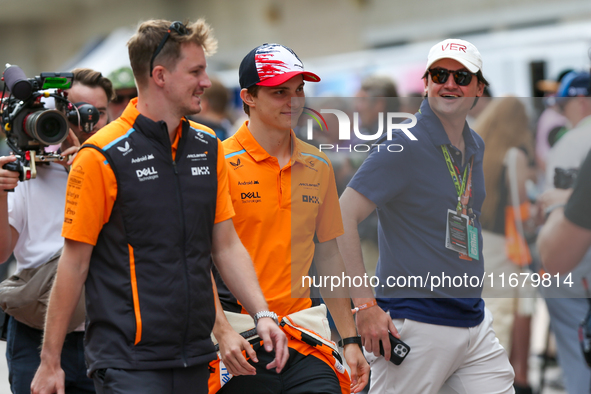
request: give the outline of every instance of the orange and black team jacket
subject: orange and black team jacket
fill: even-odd
[[[65,238],[94,245],[85,286],[87,315],[85,354],[90,374],[96,369],[113,368],[141,370],[181,367],[206,363],[216,357],[210,337],[215,317],[215,308],[210,274],[212,233],[214,224],[231,218],[234,214],[227,186],[227,174],[221,143],[210,129],[184,119],[180,122],[175,141],[171,144],[165,122],[155,122],[139,114],[134,99],[120,118],[89,139],[79,152],[73,164],[68,182],[65,221],[62,234]]]
[[[334,239],[344,233],[333,168],[327,157],[316,148],[296,138],[292,131],[292,160],[281,169],[276,158],[269,155],[258,143],[248,129],[248,122],[245,122],[234,135],[223,142],[228,171],[230,193],[236,215],[233,219],[236,231],[251,257],[263,292],[271,311],[283,316],[311,307],[310,290],[307,286],[302,287],[302,277],[308,275],[314,254],[315,236],[320,243]],[[323,360],[334,369],[336,360],[287,333],[290,347],[305,355],[311,354]],[[223,294],[230,294],[219,281],[220,297],[225,309],[232,310],[232,304],[235,300],[222,299]],[[350,383],[347,374],[337,373],[343,386],[348,393]]]

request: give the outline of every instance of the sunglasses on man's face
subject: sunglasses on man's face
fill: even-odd
[[[166,33],[163,37],[160,43],[154,52],[151,58],[150,63],[150,77],[152,77],[153,64],[156,57],[160,53],[164,46],[170,36],[171,31],[175,31],[180,36],[188,35],[189,33],[186,27],[183,23],[179,21],[174,21],[170,26]]]
[[[433,69],[429,69],[428,71],[433,81],[438,84],[445,84],[452,73],[454,78],[455,83],[459,86],[466,86],[470,84],[473,76],[477,75],[466,70],[458,70],[454,71],[443,68],[435,68]]]

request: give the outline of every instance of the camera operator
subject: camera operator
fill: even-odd
[[[548,154],[546,168],[546,185],[553,185],[555,169],[560,168],[566,170],[579,167],[585,158],[591,146],[591,99],[589,95],[590,76],[588,72],[581,72],[573,71],[564,76],[556,96],[556,103],[561,114],[566,117],[571,128],[551,149]]]
[[[16,273],[27,268],[36,268],[47,262],[60,251],[64,243],[61,232],[66,196],[66,188],[70,161],[63,163],[51,163],[37,166],[37,176],[34,180],[18,183],[18,172],[1,169],[5,164],[17,160],[14,155],[0,157],[0,261],[5,261],[13,251],[17,261]],[[82,143],[107,123],[107,106],[113,95],[112,83],[98,72],[88,69],[75,69],[72,87],[67,90],[69,100],[74,104],[84,102],[92,105],[98,109],[100,115],[98,122],[90,132],[85,132],[77,125],[70,123],[69,137],[61,144],[61,154],[65,156],[75,154]],[[40,352],[43,332],[22,323],[10,317],[8,322],[6,355],[9,369],[9,379],[14,394],[29,393],[32,380],[40,362]],[[84,329],[83,325],[67,335],[61,358],[61,362],[66,375],[66,387],[78,393],[95,393],[92,380],[87,377],[83,354],[83,341]],[[7,191],[13,188],[14,192]]]
[[[544,267],[551,272],[569,272],[577,266],[591,246],[591,197],[591,150],[580,169],[574,190],[569,188],[561,194],[552,194],[553,204],[558,204],[549,216],[538,238],[538,246]],[[565,207],[564,202],[568,200]]]

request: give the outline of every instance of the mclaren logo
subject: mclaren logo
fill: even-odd
[[[319,188],[320,184],[321,183],[299,183],[299,186],[306,188],[310,188],[315,189]]]
[[[206,151],[203,153],[196,153],[187,155],[187,159],[189,159],[192,161],[207,160],[207,156],[208,152]]]

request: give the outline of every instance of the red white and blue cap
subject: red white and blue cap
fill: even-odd
[[[304,70],[303,64],[292,49],[278,44],[270,44],[266,43],[252,50],[242,61],[239,68],[239,80],[241,88],[248,88],[255,85],[264,86],[276,86],[281,84],[296,76],[302,74],[304,81],[319,82],[320,78],[315,74]]]

